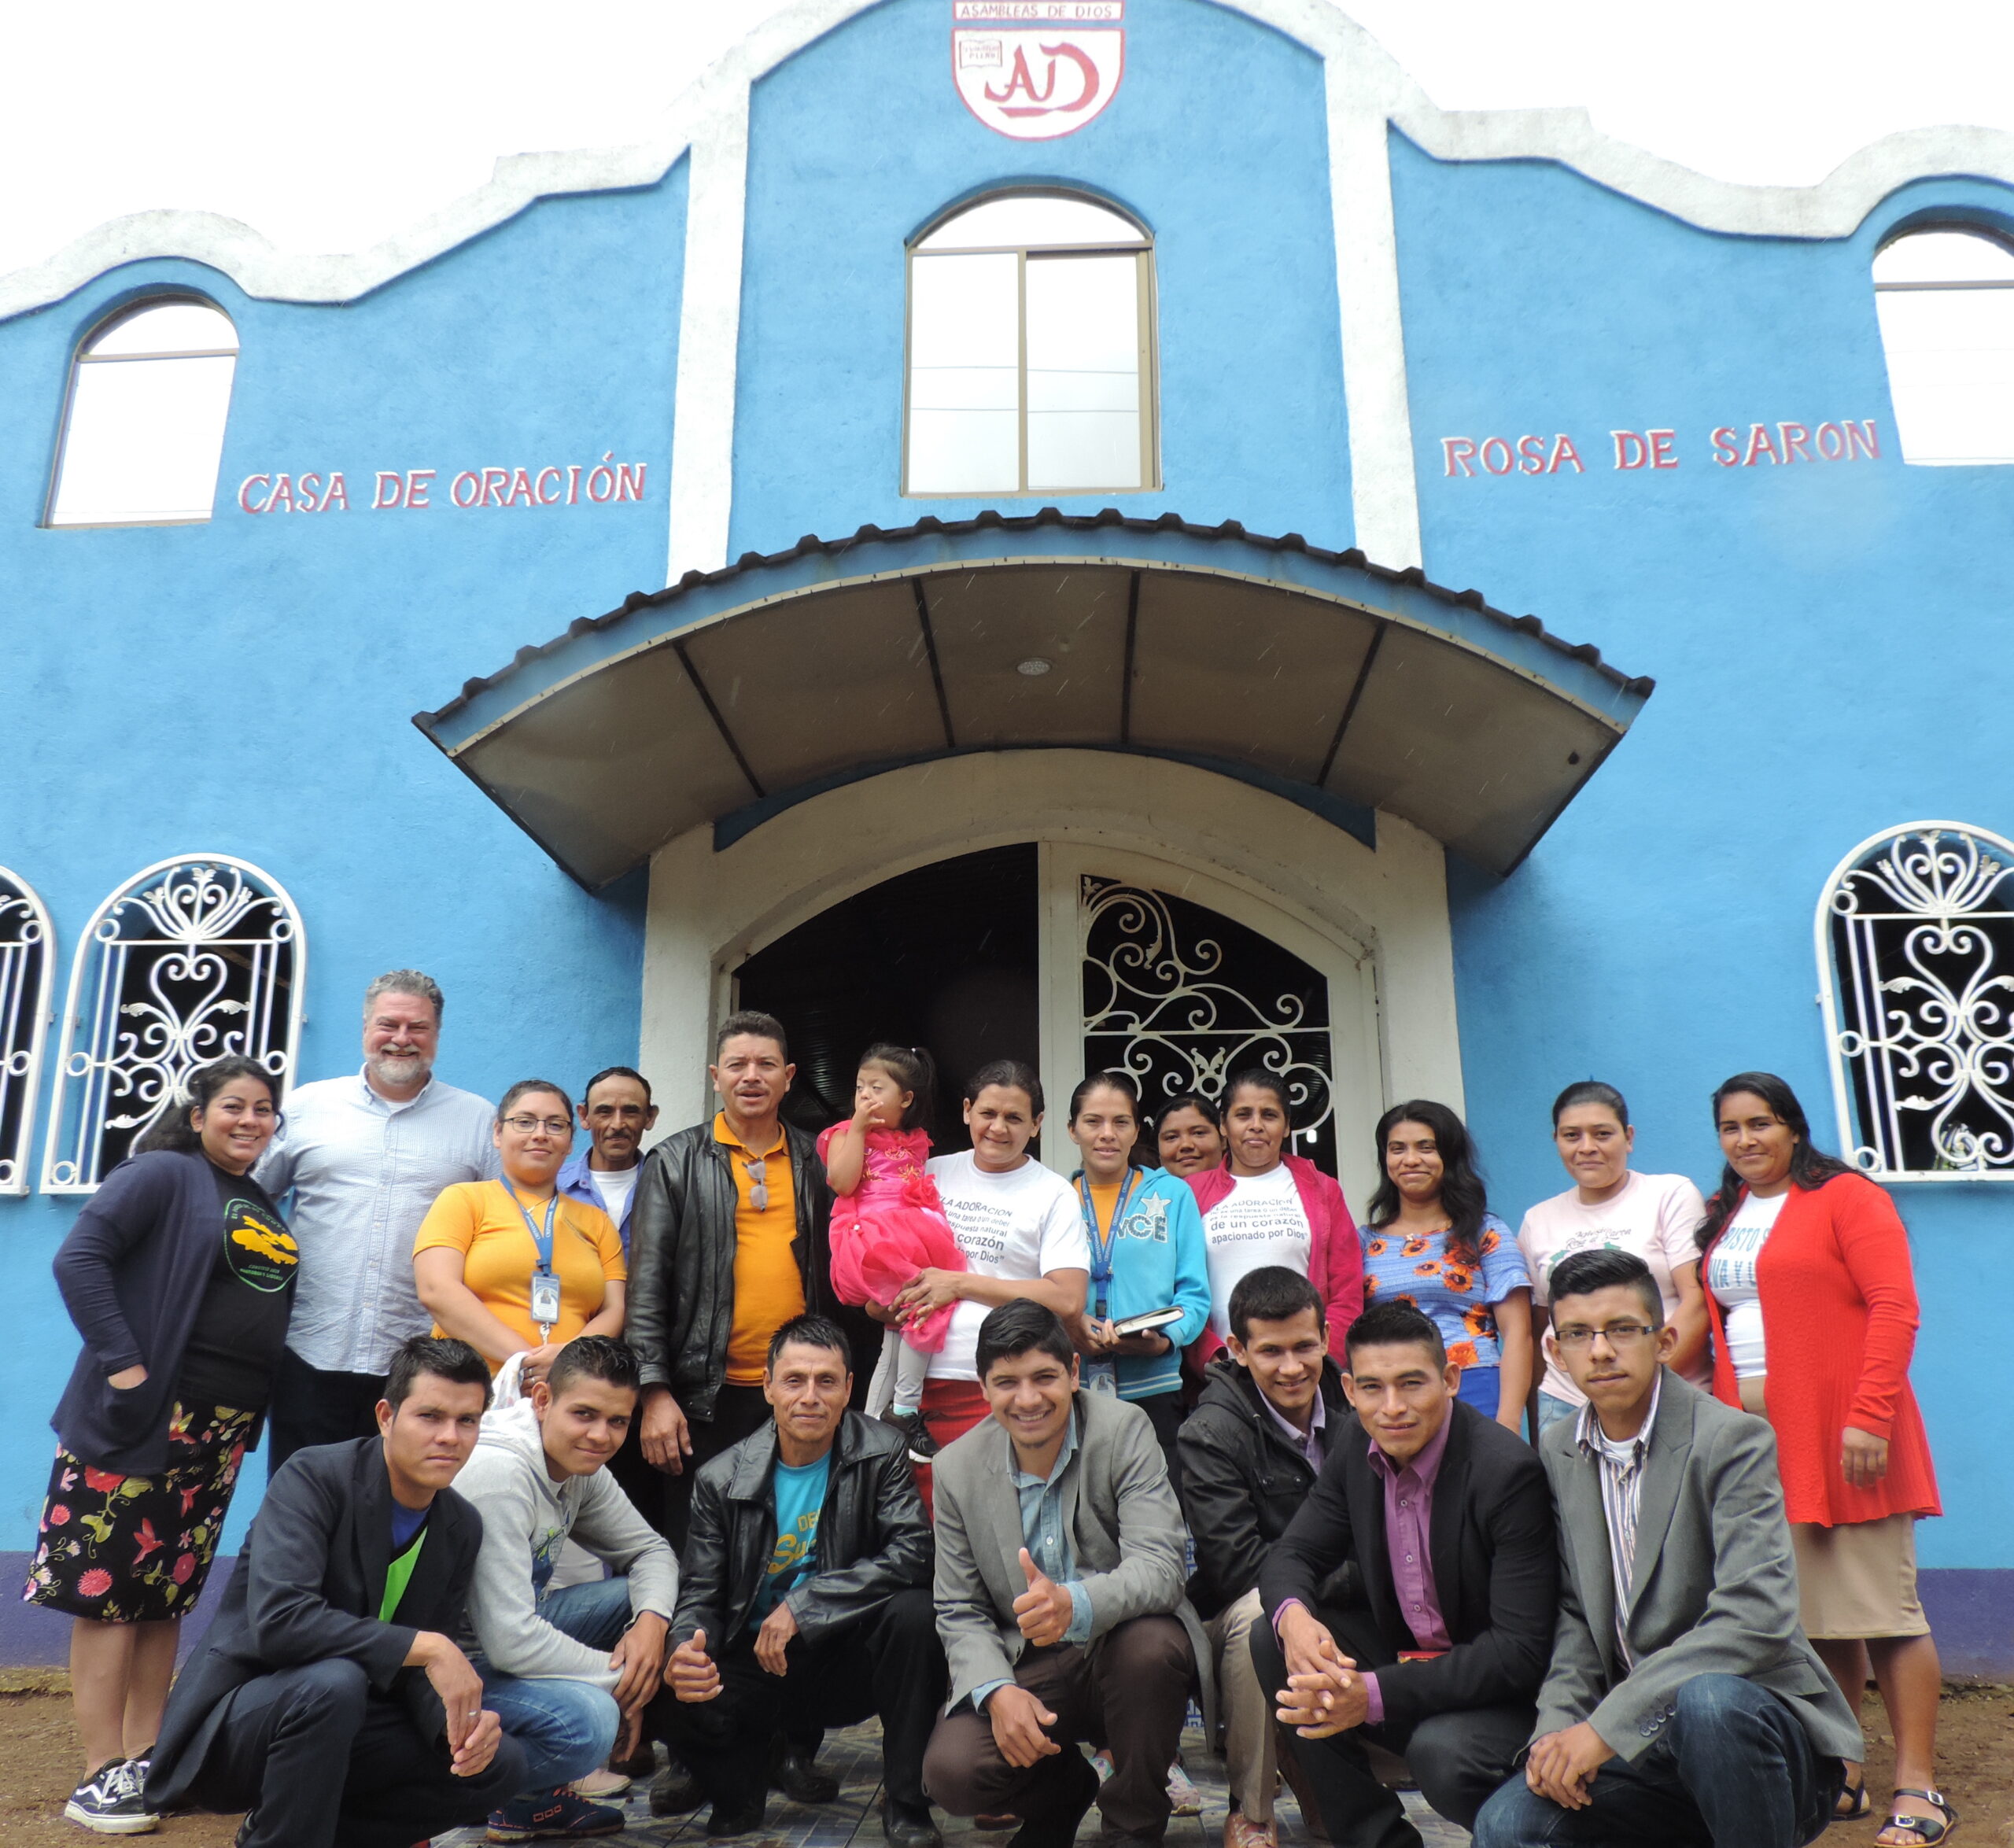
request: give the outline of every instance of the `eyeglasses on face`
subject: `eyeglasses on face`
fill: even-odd
[[[1597,1329],[1574,1325],[1554,1330],[1554,1340],[1559,1348],[1574,1352],[1585,1348],[1599,1335],[1607,1340],[1611,1348],[1619,1352],[1632,1348],[1660,1331],[1644,1323],[1621,1322]]]
[[[570,1134],[572,1126],[570,1119],[564,1117],[540,1117],[526,1114],[513,1115],[504,1119],[504,1126],[521,1134],[529,1135],[541,1130],[554,1136],[564,1136]]]

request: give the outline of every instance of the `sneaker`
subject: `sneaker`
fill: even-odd
[[[563,1787],[549,1792],[518,1797],[489,1816],[486,1839],[490,1842],[513,1843],[544,1839],[581,1839],[620,1833],[627,1823],[621,1809],[589,1803]]]
[[[1167,1783],[1167,1789],[1173,1816],[1186,1817],[1201,1816],[1203,1807],[1201,1795],[1188,1776],[1179,1757],[1170,1765]]]
[[[1277,1848],[1277,1828],[1274,1823],[1259,1823],[1234,1809],[1226,1817],[1223,1831],[1223,1848]]]
[[[569,1787],[574,1795],[590,1801],[603,1801],[623,1796],[633,1787],[632,1777],[605,1766],[577,1780]]]
[[[901,1433],[907,1442],[909,1458],[914,1462],[929,1463],[937,1453],[939,1447],[930,1433],[923,1415],[920,1411],[899,1411],[892,1408],[882,1415],[880,1421]]]
[[[142,1793],[142,1775],[135,1760],[116,1760],[106,1763],[74,1790],[63,1811],[67,1819],[95,1832],[116,1835],[153,1832],[159,1828],[159,1818],[146,1809]]]

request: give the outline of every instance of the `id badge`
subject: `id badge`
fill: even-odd
[[[560,1319],[561,1284],[556,1275],[548,1272],[536,1271],[532,1274],[530,1289],[530,1319],[548,1329]]]
[[[1118,1390],[1116,1363],[1112,1362],[1093,1360],[1084,1363],[1079,1374],[1083,1386],[1093,1392],[1116,1396]]]

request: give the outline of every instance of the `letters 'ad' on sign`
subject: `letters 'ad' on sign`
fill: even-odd
[[[1096,117],[1113,100],[1123,77],[1124,61],[1123,0],[953,0],[952,63],[954,80],[963,101],[979,121],[1001,135],[1020,140],[1047,140],[1072,133]]]

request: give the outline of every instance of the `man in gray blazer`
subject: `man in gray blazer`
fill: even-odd
[[[1184,1592],[1184,1526],[1160,1449],[1146,1415],[1114,1396],[1078,1391],[1077,1356],[1061,1322],[1046,1306],[1023,1299],[992,1311],[978,1332],[976,1365],[992,1415],[935,1459],[935,1610],[950,1667],[950,1700],[925,1754],[924,1783],[931,1798],[953,1815],[1012,1813],[1023,1822],[1009,1848],[1068,1848],[1095,1796],[1113,1836],[1159,1844],[1171,1811],[1166,1785],[1197,1663],[1209,1657]],[[1108,1746],[1115,1769],[1102,1787],[1077,1743],[1091,1739]]]
[[[1590,1402],[1578,1418],[1554,1425],[1540,1446],[1558,1509],[1563,1567],[1560,1617],[1526,1766],[1492,1796],[1474,1825],[1475,1848],[1551,1848],[1627,1842],[1678,1848],[1801,1848],[1828,1827],[1843,1776],[1842,1761],[1864,1754],[1859,1726],[1800,1627],[1795,1572],[1769,1426],[1694,1389],[1663,1367],[1676,1343],[1647,1267],[1632,1253],[1595,1249],[1567,1258],[1551,1276],[1551,1348]]]

